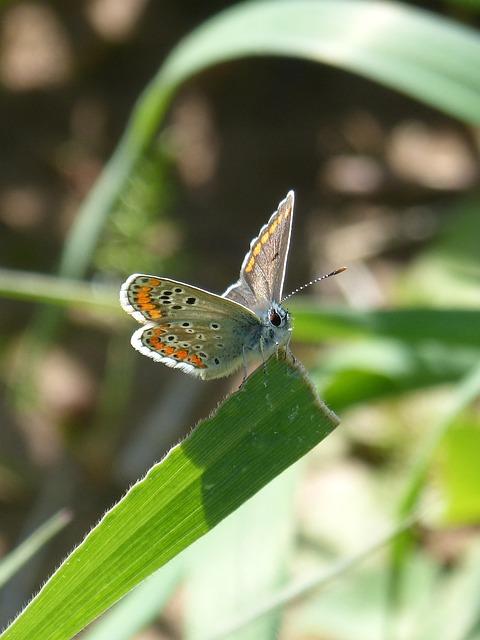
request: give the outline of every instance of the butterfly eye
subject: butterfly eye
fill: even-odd
[[[279,313],[275,310],[271,310],[269,317],[270,322],[273,326],[278,327],[282,324],[282,319]]]

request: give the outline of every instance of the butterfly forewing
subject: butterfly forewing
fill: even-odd
[[[272,215],[267,224],[262,227],[258,236],[251,242],[250,249],[246,256],[242,265],[238,282],[230,286],[222,296],[235,301],[251,309],[267,309],[274,302],[281,302],[293,217],[294,194],[291,190],[284,200],[280,202],[277,211]]]

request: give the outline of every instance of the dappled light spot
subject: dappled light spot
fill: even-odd
[[[68,79],[72,70],[72,57],[69,42],[62,26],[48,6],[26,3],[9,8],[4,15],[0,35],[0,79],[8,89],[20,91],[36,89],[61,83]]]
[[[117,0],[93,0],[86,5],[86,14],[92,26],[103,39],[113,41],[120,41],[128,39],[137,25],[147,3],[146,0],[122,0],[122,3]]]

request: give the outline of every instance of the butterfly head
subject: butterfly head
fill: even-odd
[[[288,344],[291,336],[292,328],[291,316],[289,312],[277,303],[273,302],[263,317],[261,328],[261,335],[254,348],[259,346],[263,353],[264,357],[268,357],[272,353],[281,346]]]
[[[268,320],[271,326],[277,328],[282,328],[290,324],[291,319],[290,317],[290,313],[279,305],[274,303],[270,309],[268,315]]]

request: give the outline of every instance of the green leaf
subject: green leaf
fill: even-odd
[[[362,311],[352,310],[331,310],[304,304],[296,306],[292,304],[291,309],[295,322],[295,339],[314,342],[327,337],[358,337],[362,335],[378,336],[399,339],[408,344],[417,345],[423,342],[438,342],[446,345],[459,346],[480,347],[480,334],[478,330],[480,315],[478,309],[439,309],[422,307],[399,308],[391,310]]]
[[[136,585],[208,531],[326,437],[338,423],[336,416],[321,402],[301,366],[282,357],[274,357],[258,370],[180,445],[175,448],[140,481],[104,517],[80,545],[65,561],[23,613],[2,636],[3,640],[32,638],[54,640],[70,638]]]
[[[181,554],[174,559],[140,584],[115,605],[99,620],[94,623],[82,636],[82,640],[131,640],[147,626],[155,621],[171,597],[180,580],[184,574],[184,566],[185,554]]]
[[[413,346],[399,340],[380,339],[368,339],[352,345],[337,348],[331,355],[324,358],[317,374],[312,373],[313,378],[322,391],[322,395],[337,412],[360,402],[375,401],[383,398],[396,396],[420,389],[461,380],[476,364],[480,355],[480,350],[461,348],[449,348],[440,343],[425,343]]]

